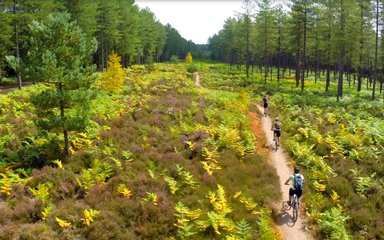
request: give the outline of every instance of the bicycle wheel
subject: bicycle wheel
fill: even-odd
[[[292,215],[293,221],[296,222],[298,217],[298,202],[296,194],[294,194],[292,202],[292,212],[293,210]]]

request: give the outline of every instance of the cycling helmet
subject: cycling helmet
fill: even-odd
[[[275,121],[279,121],[279,118],[277,117],[276,116]]]
[[[299,173],[300,171],[300,167],[299,166],[295,166],[294,171],[294,173]]]

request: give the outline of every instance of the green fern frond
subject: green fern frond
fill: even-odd
[[[46,203],[48,201],[49,197],[49,192],[53,185],[51,182],[48,182],[44,183],[38,184],[36,188],[32,188],[30,187],[29,189],[35,198],[39,199],[44,203]]]
[[[173,194],[177,193],[176,192],[180,187],[180,186],[177,181],[173,178],[168,176],[165,176],[164,179],[170,189],[171,193]]]

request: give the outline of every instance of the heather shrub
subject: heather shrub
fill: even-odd
[[[101,203],[99,202],[108,202],[112,200],[115,196],[114,192],[113,194],[108,188],[107,190],[107,185],[103,184],[99,184],[91,188],[88,192],[84,198],[85,203],[87,203],[90,207],[95,208]]]
[[[5,240],[12,240],[17,239],[17,233],[19,229],[19,228],[18,224],[17,226],[14,222],[8,221],[7,222],[0,224],[0,239]]]
[[[160,239],[171,234],[175,230],[174,224],[175,220],[174,218],[173,205],[167,204],[160,204],[156,206],[150,203],[147,203],[139,207],[139,214],[135,220],[136,223],[141,223],[133,226],[134,232],[139,235],[144,239]]]
[[[54,231],[45,223],[43,222],[39,222],[41,223],[30,224],[26,224],[22,225],[19,229],[19,240],[47,240],[58,239],[59,235]]]
[[[93,240],[105,240],[114,239],[118,240],[129,239],[135,239],[129,228],[126,228],[123,221],[118,213],[106,210],[101,212],[99,216],[97,217],[93,223],[83,230],[85,235],[86,239]]]
[[[40,218],[40,212],[42,211],[43,207],[41,201],[37,201],[33,199],[29,199],[22,202],[16,202],[14,208],[12,212],[12,219],[18,222],[25,223],[32,223],[36,222],[41,219]]]
[[[13,210],[9,207],[7,203],[3,201],[1,201],[0,204],[0,213],[1,211],[0,218],[0,225],[2,225],[4,224],[11,219],[12,213]]]
[[[77,186],[75,174],[71,171],[66,168],[62,169],[50,166],[46,166],[41,169],[34,169],[32,172],[32,178],[28,181],[27,186],[30,187],[35,187],[39,184],[45,183],[49,182],[54,184],[49,193],[50,197],[53,201],[58,201],[67,198],[73,197],[76,193],[76,186]]]

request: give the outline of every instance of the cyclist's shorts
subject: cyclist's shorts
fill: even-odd
[[[274,130],[274,134],[278,137],[282,136],[281,135],[281,131],[279,130]]]
[[[293,190],[291,187],[289,190],[289,196],[293,196],[295,193],[299,199],[302,195],[303,191],[301,190]]]
[[[268,108],[268,103],[264,103],[264,108]]]

